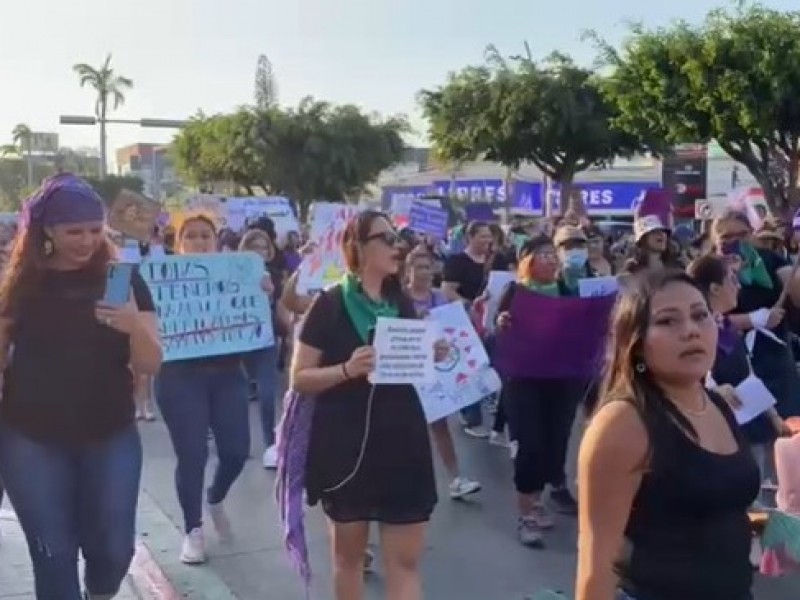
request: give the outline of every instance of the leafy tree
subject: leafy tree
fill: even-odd
[[[107,151],[106,118],[110,109],[117,110],[125,101],[124,92],[132,88],[134,84],[132,80],[117,74],[111,66],[111,54],[108,54],[101,66],[97,68],[85,63],[80,63],[73,66],[74,72],[78,75],[81,87],[88,85],[96,91],[95,112],[100,128],[101,176],[105,176],[107,167]]]
[[[8,157],[10,158],[0,158],[0,212],[16,212],[20,210],[22,201],[26,198],[35,186],[27,186],[27,164],[19,158]],[[37,182],[54,173],[52,166],[38,161],[33,166],[33,180]]]
[[[259,109],[266,109],[277,104],[278,100],[278,93],[276,77],[273,70],[272,65],[267,56],[262,54],[258,59],[255,81],[255,106]]]
[[[666,28],[646,29],[639,25],[633,26],[627,39],[618,51],[594,35],[601,53],[601,62],[614,70],[605,83],[605,95],[619,112],[614,124],[635,135],[655,135],[672,143],[717,141],[725,152],[748,169],[763,188],[767,199],[774,210],[796,205],[798,200],[797,181],[800,156],[800,12],[783,12],[756,6],[740,5],[734,9],[712,11],[699,26],[678,22]]]
[[[27,186],[33,186],[33,170],[32,143],[33,133],[29,126],[23,123],[16,125],[12,131],[12,144],[6,145],[0,147],[0,155],[5,156],[12,154],[16,155],[20,157],[25,157],[27,169]]]
[[[433,90],[422,90],[419,99],[430,126],[430,135],[441,157],[454,161],[468,160],[480,156],[497,161],[511,169],[517,169],[522,162],[531,162],[550,178],[561,185],[561,198],[572,198],[572,183],[576,174],[593,166],[608,163],[618,156],[629,156],[644,149],[643,138],[622,131],[609,124],[617,113],[599,92],[600,77],[590,70],[579,67],[568,57],[556,52],[538,64],[529,56],[505,59],[492,47],[488,47],[485,65],[468,67],[450,76],[445,85]],[[568,208],[566,201],[561,203],[562,212]]]
[[[404,118],[382,119],[374,115],[365,115],[357,107],[349,105],[337,106],[307,98],[295,109],[284,110],[274,106],[266,109],[240,109],[234,113],[211,116],[197,115],[175,138],[172,148],[177,170],[194,183],[200,185],[222,181],[232,182],[252,194],[259,188],[268,194],[283,194],[294,201],[303,219],[313,200],[345,201],[358,198],[366,186],[384,169],[400,159],[404,145],[401,136],[408,129]]]

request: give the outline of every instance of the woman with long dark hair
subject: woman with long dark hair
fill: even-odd
[[[50,177],[28,201],[22,214],[23,228],[17,238],[0,287],[0,363],[4,369],[3,398],[0,407],[0,474],[25,534],[33,565],[37,598],[44,600],[79,600],[83,597],[78,572],[79,553],[85,558],[86,599],[111,599],[118,591],[134,553],[136,511],[143,452],[134,419],[134,376],[153,374],[160,368],[162,355],[152,297],[140,274],[133,272],[128,303],[113,307],[102,304],[108,269],[116,253],[105,232],[103,202],[88,184],[69,173]]]
[[[715,360],[718,331],[714,316],[703,293],[686,273],[658,268],[631,279],[624,289],[612,318],[605,372],[598,407],[583,438],[579,459],[579,539],[577,600],[751,600],[752,570],[750,562],[751,534],[747,511],[759,491],[759,472],[731,410],[723,399],[702,385]]]
[[[348,271],[341,283],[319,293],[304,317],[292,361],[292,389],[316,398],[307,459],[306,488],[309,504],[321,503],[331,525],[335,595],[338,600],[361,600],[364,596],[363,569],[370,522],[379,522],[388,598],[418,600],[422,597],[419,564],[424,548],[424,531],[437,500],[427,423],[415,390],[411,385],[370,385],[366,378],[375,366],[375,353],[368,338],[379,317],[418,318],[412,302],[404,293],[398,274],[400,267],[399,238],[385,214],[365,210],[349,223],[343,236],[343,248]]]

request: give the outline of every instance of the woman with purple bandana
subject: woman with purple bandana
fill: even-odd
[[[143,451],[134,419],[134,376],[155,374],[161,363],[162,355],[152,297],[141,275],[133,273],[129,301],[121,307],[102,306],[107,268],[116,254],[105,234],[103,202],[89,185],[71,174],[60,174],[48,179],[26,203],[18,236],[0,286],[0,364],[4,370],[3,401],[0,405],[0,474],[27,539],[34,570],[36,595],[39,600],[111,599],[118,591],[134,553],[136,509]],[[79,552],[85,558],[85,593],[81,588],[78,570]]]

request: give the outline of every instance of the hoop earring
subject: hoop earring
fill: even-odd
[[[646,372],[647,368],[645,363],[643,362],[637,362],[635,365],[635,369],[637,373],[642,374]]]
[[[53,255],[54,249],[53,243],[49,238],[44,240],[43,247],[43,252],[45,256],[49,256]]]

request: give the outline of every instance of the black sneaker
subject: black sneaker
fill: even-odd
[[[551,490],[549,499],[555,511],[561,514],[570,515],[576,515],[578,511],[578,506],[576,501],[572,496],[569,490],[565,487],[555,488]]]

